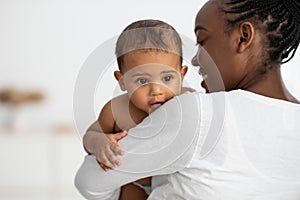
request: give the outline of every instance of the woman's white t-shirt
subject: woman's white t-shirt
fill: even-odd
[[[122,166],[104,173],[93,156],[87,156],[76,176],[75,184],[80,193],[88,199],[118,199],[120,186],[143,177],[152,176],[152,192],[148,199],[165,199],[242,200],[246,199],[265,200],[280,200],[284,199],[300,200],[300,105],[281,100],[270,98],[241,90],[206,94],[196,93],[186,93],[175,98],[166,103],[154,112],[139,125],[129,131],[129,135],[120,142],[121,147],[126,151],[125,156],[121,158]]]

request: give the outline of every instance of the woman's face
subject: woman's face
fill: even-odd
[[[201,73],[204,73],[206,78],[202,83],[202,85],[206,90],[208,92],[221,91],[235,89],[244,75],[243,67],[238,67],[244,63],[237,52],[237,47],[238,41],[234,34],[225,32],[226,28],[225,14],[221,12],[218,6],[219,2],[211,0],[203,6],[197,15],[195,25],[195,32],[197,40],[197,44],[199,44],[197,56],[196,54],[192,62],[195,65],[201,66]]]

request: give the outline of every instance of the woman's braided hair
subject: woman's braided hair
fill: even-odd
[[[294,56],[297,49],[299,45],[300,37],[300,0],[230,0],[226,3],[228,7],[224,10],[226,14],[234,14],[235,17],[232,19],[228,19],[229,25],[233,25],[239,22],[255,18],[267,25],[266,26],[266,33],[268,41],[269,48],[268,52],[269,58],[272,62],[278,62],[285,63],[291,60]],[[287,59],[284,61],[282,60]]]

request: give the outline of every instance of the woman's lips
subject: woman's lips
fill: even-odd
[[[198,74],[202,76],[202,80],[201,83],[202,89],[203,87],[206,91],[207,93],[208,91],[207,85],[205,81],[208,77],[208,76],[203,67],[200,67],[198,73]]]
[[[203,82],[206,78],[207,79],[208,76],[203,67],[200,67],[198,73],[198,74],[202,76]]]

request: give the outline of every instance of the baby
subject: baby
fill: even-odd
[[[126,131],[139,123],[152,112],[164,103],[175,96],[187,91],[193,91],[188,88],[182,88],[182,81],[187,71],[187,66],[182,66],[182,45],[180,37],[173,27],[164,22],[156,20],[141,20],[133,23],[126,27],[117,40],[116,49],[116,53],[119,70],[114,72],[114,76],[118,82],[122,90],[127,92],[125,94],[115,97],[106,104],[101,111],[98,120],[90,126],[83,138],[83,143],[86,151],[91,154],[94,154],[100,165],[106,171],[109,169],[114,169],[115,165],[121,165],[116,155],[122,155],[123,153],[117,142],[126,135]],[[144,186],[151,186],[151,178],[145,178],[122,187],[120,199],[146,199],[149,188]],[[110,141],[110,146],[105,146],[103,142],[107,137]]]

